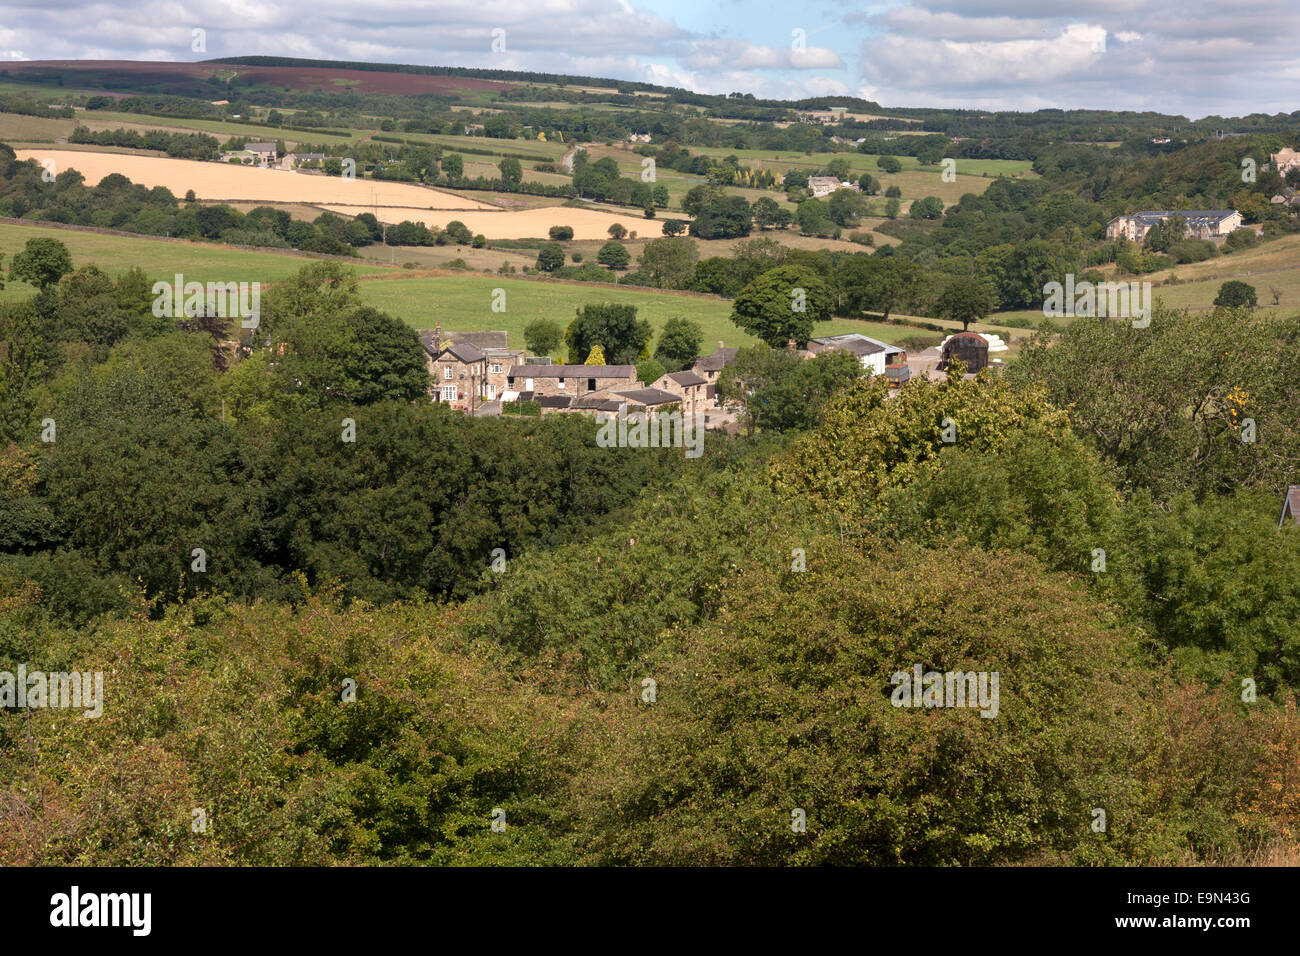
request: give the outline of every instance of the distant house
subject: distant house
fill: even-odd
[[[819,123],[823,125],[837,124],[844,118],[848,107],[831,107],[825,110],[811,110],[799,112],[796,117],[802,122]]]
[[[1107,239],[1113,241],[1122,237],[1141,244],[1152,227],[1174,216],[1180,216],[1185,220],[1186,226],[1184,234],[1186,238],[1209,239],[1227,235],[1242,226],[1242,216],[1237,210],[1167,210],[1163,211],[1144,211],[1114,218],[1107,224]]]
[[[1281,192],[1272,196],[1269,201],[1273,204],[1282,204],[1294,206],[1300,205],[1300,192],[1290,186],[1283,186]]]
[[[513,367],[524,363],[526,356],[525,350],[521,348],[491,347],[483,349],[486,361],[485,398],[490,401],[500,399],[507,390],[507,381],[509,370]]]
[[[887,366],[895,365],[906,362],[906,352],[902,349],[857,333],[850,333],[833,336],[810,339],[807,347],[814,355],[827,350],[840,350],[849,352],[859,358],[863,368],[874,375],[883,375]]]
[[[277,160],[277,148],[275,143],[245,143],[245,150],[257,157],[260,165],[264,167],[268,167],[275,164]]]
[[[1300,168],[1300,151],[1288,148],[1284,148],[1277,153],[1271,155],[1269,164],[1271,168],[1284,177],[1292,169]]]
[[[324,154],[318,153],[289,153],[286,157],[290,168],[297,168],[304,165],[314,163],[319,164],[323,164],[326,158]]]
[[[681,396],[675,393],[656,388],[635,387],[612,390],[574,398],[569,407],[569,411],[593,414],[599,422],[617,416],[621,408],[631,412],[663,410],[681,404]]]
[[[627,138],[628,142],[637,143],[647,143],[651,142],[651,134],[647,133],[643,134],[632,133]]]
[[[735,348],[726,348],[720,340],[716,349],[711,355],[697,358],[692,368],[694,372],[704,378],[707,383],[705,394],[707,401],[716,401],[716,385],[717,377],[724,368],[734,362],[739,350]]]
[[[529,392],[536,396],[560,396],[572,398],[621,387],[633,387],[637,385],[635,365],[548,365],[514,364],[506,372],[506,387],[503,400],[510,401],[515,397],[510,393]]]
[[[1282,511],[1278,526],[1280,531],[1289,517],[1294,525],[1300,526],[1300,485],[1293,485],[1288,487],[1284,500]]]
[[[482,401],[490,402],[500,399],[507,388],[508,371],[512,366],[524,364],[525,349],[508,347],[508,332],[499,330],[443,332],[440,324],[433,330],[419,331],[419,337],[427,355],[435,401],[448,401],[459,407],[475,406]],[[447,373],[448,367],[453,371],[449,379]],[[456,397],[452,399],[453,383]]]
[[[654,382],[649,387],[677,395],[681,403],[683,413],[692,416],[705,413],[706,407],[713,404],[707,393],[708,380],[690,370],[666,374]]]
[[[846,189],[860,192],[860,186],[856,183],[840,181],[835,177],[825,176],[809,177],[808,184],[809,188],[812,193],[813,198],[821,198],[841,189]]]

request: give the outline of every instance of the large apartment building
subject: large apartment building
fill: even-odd
[[[1138,243],[1142,243],[1152,227],[1174,216],[1182,217],[1186,222],[1185,238],[1210,239],[1227,235],[1242,226],[1242,214],[1235,210],[1166,210],[1162,211],[1143,211],[1113,218],[1107,225],[1107,239],[1112,241],[1122,237]]]

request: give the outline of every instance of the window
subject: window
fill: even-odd
[[[589,378],[587,381],[587,391],[592,392],[596,390],[596,378]]]
[[[502,372],[503,370],[502,364],[498,363],[493,363],[489,368],[490,373],[498,374]]]
[[[453,377],[453,367],[447,364],[444,368],[444,380],[451,380]]]
[[[565,389],[565,378],[558,378],[558,389]]]
[[[531,378],[526,378],[525,383],[525,390],[530,392],[534,391],[534,380]]]
[[[457,400],[458,396],[457,391],[457,386],[453,384],[454,385],[444,385],[442,388],[442,397],[443,401],[453,402]]]

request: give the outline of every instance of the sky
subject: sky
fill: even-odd
[[[1047,107],[1146,110],[1190,116],[1288,112],[1300,109],[1300,0],[961,0],[811,1],[807,6],[758,0],[283,0],[19,0],[0,0],[0,61],[27,59],[198,60],[221,56],[266,55],[541,71],[645,81],[707,93],[747,92],[763,98],[852,95],[893,106],[1034,110]],[[195,51],[194,30],[203,30],[204,49]]]

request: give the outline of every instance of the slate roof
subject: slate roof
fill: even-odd
[[[630,365],[513,365],[508,372],[509,377],[551,378],[635,378],[635,367]]]
[[[457,342],[447,346],[443,351],[444,354],[450,354],[460,361],[466,363],[472,363],[481,361],[486,357],[482,349],[470,342]]]
[[[654,388],[644,388],[642,389],[633,389],[621,390],[611,393],[630,404],[634,403],[639,405],[650,406],[681,402],[681,395]]]
[[[491,330],[492,331],[444,332],[445,337],[456,343],[471,343],[484,350],[496,348],[506,349],[508,345],[508,335],[507,331]]]
[[[694,367],[705,371],[720,371],[735,360],[739,350],[738,348],[727,348],[719,347],[710,355],[697,358]]]
[[[1149,210],[1134,213],[1124,216],[1115,217],[1111,222],[1121,219],[1136,219],[1144,225],[1153,225],[1175,215],[1183,217],[1189,224],[1196,224],[1218,222],[1237,214],[1237,210],[1171,210],[1157,211]]]
[[[682,387],[688,387],[708,384],[707,380],[691,371],[679,371],[681,372],[669,373],[666,377]]]

